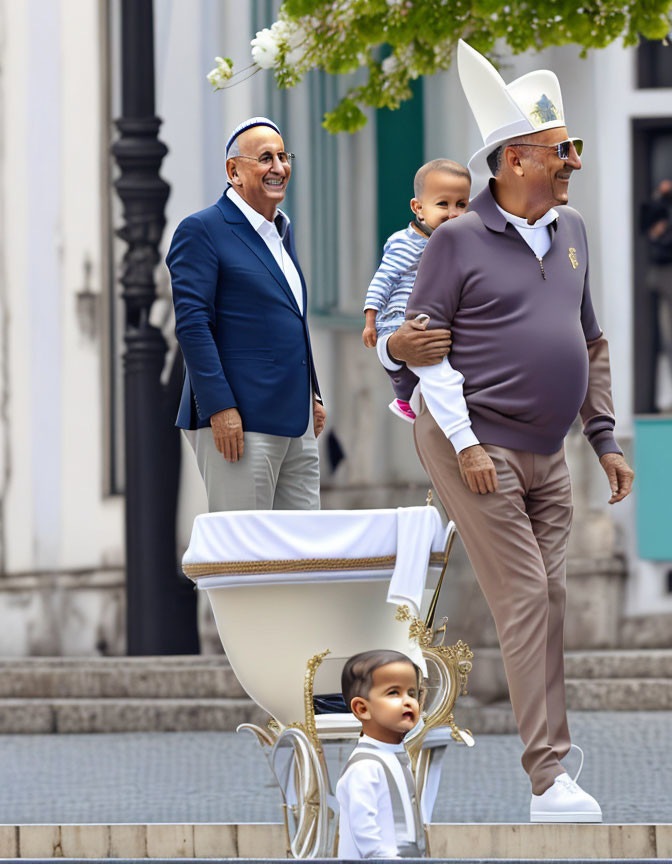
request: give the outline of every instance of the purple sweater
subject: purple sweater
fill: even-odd
[[[430,327],[449,327],[452,331],[451,365],[464,376],[463,390],[473,429],[480,442],[545,454],[556,453],[579,411],[584,422],[584,431],[598,455],[620,451],[613,437],[614,421],[607,346],[596,320],[589,291],[587,238],[583,222],[578,212],[564,205],[551,229],[553,244],[541,261],[496,206],[489,186],[472,201],[468,213],[435,229],[421,259],[413,291],[407,304],[407,319],[422,313],[430,315]]]

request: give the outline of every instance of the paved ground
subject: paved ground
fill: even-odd
[[[239,822],[282,821],[280,795],[257,743],[251,736],[232,733],[133,733],[89,735],[0,736],[0,823],[175,822]],[[581,784],[601,801],[605,822],[620,823],[641,822],[672,823],[672,712],[625,713],[575,712],[569,716],[574,739],[587,753]],[[528,820],[529,787],[520,766],[521,745],[516,736],[480,736],[472,750],[456,744],[447,757],[433,822],[518,822]],[[350,747],[332,743],[326,752],[331,766],[346,758]]]

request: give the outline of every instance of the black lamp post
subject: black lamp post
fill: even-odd
[[[111,148],[121,173],[114,185],[123,203],[124,226],[116,232],[128,245],[120,278],[126,310],[124,372],[126,499],[127,654],[155,654],[198,653],[195,595],[176,562],[176,515],[180,460],[179,432],[174,425],[175,409],[160,379],[165,360],[166,344],[160,330],[149,323],[150,310],[156,296],[154,269],[159,260],[159,244],[165,224],[164,209],[170,188],[158,173],[167,148],[157,137],[161,121],[155,116],[153,14],[152,0],[121,0],[122,75],[122,115],[116,123],[120,136]]]

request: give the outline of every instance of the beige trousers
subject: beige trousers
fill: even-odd
[[[559,763],[571,748],[565,702],[563,635],[566,589],[566,549],[572,514],[570,480],[563,449],[552,455],[542,455],[484,444],[496,467],[499,491],[482,496],[471,492],[462,481],[454,448],[424,405],[413,427],[418,455],[450,518],[454,521],[494,618],[500,642],[515,718],[525,747],[521,763],[531,779],[533,794],[542,794],[565,769]]]
[[[199,469],[205,484],[210,512],[253,509],[308,510],[320,508],[320,478],[318,448],[311,418],[307,431],[299,439],[252,432],[244,432],[244,455],[237,463],[228,463],[216,448],[211,427],[184,431],[195,453]]]

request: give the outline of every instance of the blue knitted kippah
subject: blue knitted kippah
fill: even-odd
[[[227,158],[231,146],[237,137],[245,131],[251,128],[259,126],[267,126],[273,129],[279,134],[281,134],[279,129],[276,124],[269,119],[264,117],[255,117],[247,120],[240,124],[234,129],[229,138],[226,145],[226,154]]]

